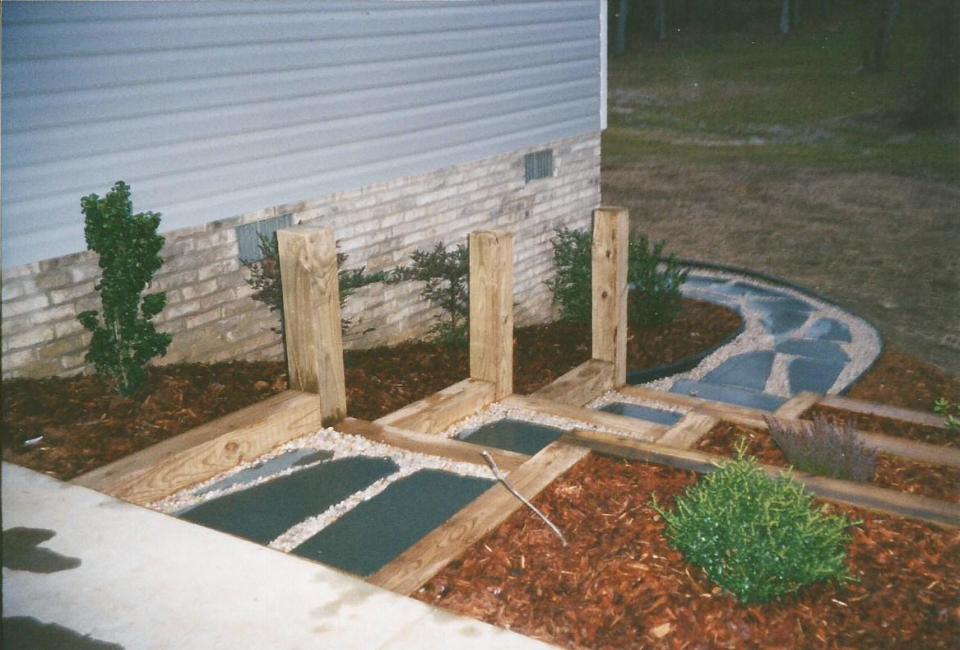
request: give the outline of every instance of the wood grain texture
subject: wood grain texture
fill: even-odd
[[[658,444],[687,449],[691,448],[720,421],[716,418],[705,414],[692,412],[686,414],[681,420],[657,440]]]
[[[592,358],[612,363],[614,367],[613,381],[617,387],[626,384],[627,293],[627,276],[629,221],[628,212],[625,208],[613,207],[603,207],[594,211],[592,250]]]
[[[762,411],[707,400],[683,394],[655,390],[638,386],[624,386],[618,390],[625,395],[642,400],[648,400],[688,410],[707,414],[722,420],[750,427],[766,427]]]
[[[312,433],[322,428],[323,412],[321,399],[317,395],[295,391],[285,392],[152,446],[142,451],[76,478],[71,482],[141,505],[155,501],[210,478],[237,465],[251,460],[290,440]]]
[[[469,234],[469,307],[470,313],[469,326],[470,374],[473,379],[491,382],[495,387],[495,399],[501,399],[513,393],[513,238],[511,234],[492,231],[480,231]]]
[[[880,512],[902,516],[952,528],[960,528],[960,505],[883,488],[795,472],[792,475],[814,494],[824,499]],[[714,471],[730,459],[720,456],[697,451],[672,448],[619,437],[594,431],[576,430],[559,439],[571,445],[582,445],[596,452],[638,460],[647,461],[702,473]],[[779,477],[785,469],[762,464],[762,469],[770,476]]]
[[[367,580],[371,583],[403,595],[409,595],[418,589],[444,567],[524,505],[502,485],[497,484],[461,510],[444,524],[433,531]],[[527,499],[531,499],[590,452],[585,448],[554,441],[513,472],[508,479],[511,485]]]
[[[613,387],[613,363],[595,359],[591,359],[569,371],[546,386],[532,393],[532,397],[578,406],[583,406]]]
[[[797,418],[816,404],[822,399],[822,396],[816,393],[804,391],[794,396],[774,411],[774,415],[783,418]]]
[[[346,415],[346,399],[336,246],[333,231],[325,228],[299,226],[277,232],[279,249],[283,298],[285,340],[290,388],[319,395],[322,401],[325,421],[333,423]]]
[[[519,467],[531,457],[524,454],[442,437],[432,434],[426,434],[353,418],[347,418],[334,426],[338,431],[348,434],[361,436],[369,440],[420,453],[447,458],[451,460],[481,465],[487,465],[480,452],[487,451],[495,460],[502,470],[509,473]]]
[[[454,423],[473,414],[496,399],[494,383],[472,379],[465,379],[421,400],[408,405],[376,420],[378,424],[390,425],[427,434],[436,434],[445,430]]]
[[[655,441],[667,431],[669,427],[638,419],[605,412],[542,399],[530,396],[526,397],[514,395],[502,400],[501,404],[509,408],[516,408],[568,419],[604,428],[620,431],[647,441]]]
[[[868,402],[834,395],[829,395],[822,398],[819,404],[824,406],[846,410],[856,413],[872,415],[933,427],[946,428],[943,418],[935,414]]]

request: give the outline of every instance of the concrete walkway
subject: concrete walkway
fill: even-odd
[[[691,273],[683,288],[683,294],[687,297],[723,305],[738,311],[744,319],[744,331],[733,341],[714,352],[691,371],[646,384],[651,387],[754,408],[773,410],[793,396],[804,391],[831,394],[839,393],[856,380],[880,354],[882,346],[880,334],[866,321],[842,309],[797,290],[729,272],[697,270]]]
[[[547,648],[546,644],[470,619],[458,617],[377,588],[327,567],[115,499],[81,487],[66,484],[6,462],[2,466],[4,647],[15,648],[170,649],[411,648]]]

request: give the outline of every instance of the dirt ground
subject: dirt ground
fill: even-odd
[[[633,228],[656,240],[667,239],[668,249],[686,258],[735,265],[778,276],[816,290],[874,323],[888,340],[905,352],[960,376],[960,187],[951,183],[877,172],[853,172],[773,168],[744,164],[723,166],[644,162],[605,166],[602,175],[603,203],[629,207]]]

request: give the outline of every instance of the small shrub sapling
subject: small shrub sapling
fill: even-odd
[[[786,474],[778,479],[767,476],[754,458],[744,458],[741,448],[738,459],[703,477],[676,500],[675,508],[671,511],[661,508],[654,498],[653,506],[665,520],[668,538],[673,546],[684,554],[687,561],[704,569],[711,580],[746,604],[765,602],[796,592],[808,585],[821,581],[845,582],[851,580],[845,563],[852,523],[842,516],[830,514],[825,506],[817,506],[804,486]]]
[[[81,204],[85,217],[85,237],[89,249],[98,253],[102,276],[95,288],[100,294],[102,312],[91,310],[80,313],[77,320],[93,334],[86,360],[94,364],[97,373],[115,381],[118,392],[126,396],[134,395],[142,388],[146,377],[145,367],[151,359],[164,355],[172,339],[170,334],[157,331],[152,321],[166,305],[166,294],[161,292],[144,296],[143,291],[150,285],[153,275],[164,263],[159,254],[165,239],[157,233],[161,215],[153,212],[133,214],[129,186],[119,180],[103,199],[94,194],[82,198]]]
[[[280,275],[279,244],[275,235],[266,236],[261,234],[258,239],[261,259],[243,262],[244,266],[249,269],[250,275],[247,282],[254,290],[252,297],[268,306],[269,310],[278,312],[281,322],[281,327],[273,331],[283,332],[283,299]],[[348,254],[337,252],[339,300],[342,313],[347,298],[359,288],[373,283],[386,281],[389,274],[385,272],[367,273],[364,267],[353,269],[344,269],[343,266],[348,258]],[[342,318],[341,325],[344,330],[351,325],[350,319]]]
[[[933,407],[934,413],[944,418],[944,426],[949,430],[956,433],[960,431],[960,403],[953,403],[948,399],[941,397],[936,400]]]
[[[628,243],[628,282],[631,287],[629,294],[631,323],[639,327],[659,327],[669,324],[678,315],[681,304],[681,288],[690,271],[682,268],[675,255],[664,256],[665,241],[661,241],[651,246],[647,238],[642,235]],[[559,306],[561,319],[574,322],[590,323],[592,316],[592,238],[588,231],[559,228],[552,242],[556,275],[546,283],[553,293],[554,303]]]
[[[436,243],[432,250],[416,250],[410,255],[413,263],[409,266],[396,269],[391,276],[390,282],[413,280],[425,282],[420,295],[443,312],[436,316],[436,321],[431,331],[434,340],[443,345],[456,346],[464,346],[468,343],[469,321],[469,295],[468,291],[469,257],[468,249],[463,243],[448,252],[442,241]]]

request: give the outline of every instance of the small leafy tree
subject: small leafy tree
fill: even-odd
[[[664,257],[665,241],[659,241],[651,248],[645,235],[630,241],[628,252],[628,281],[630,285],[631,323],[641,327],[656,327],[668,324],[678,315],[681,303],[681,288],[690,272],[682,267],[674,254]],[[553,293],[555,303],[559,305],[561,318],[568,321],[590,323],[592,316],[592,238],[588,231],[559,228],[553,241],[556,275],[546,283]]]
[[[417,280],[425,283],[420,295],[443,311],[438,315],[431,331],[435,341],[445,345],[458,346],[466,345],[468,340],[469,299],[468,289],[469,255],[467,247],[462,244],[448,252],[441,240],[430,250],[417,249],[411,254],[412,266],[395,269],[391,277],[391,283],[407,280]]]
[[[646,237],[642,235],[629,243],[628,281],[632,287],[629,298],[632,304],[632,321],[642,327],[657,327],[665,325],[673,321],[679,313],[681,305],[681,288],[689,273],[688,269],[682,269],[674,254],[664,257],[663,252],[666,243],[662,239],[651,247]]]
[[[133,214],[129,186],[119,180],[103,199],[94,194],[82,198],[81,204],[85,217],[85,236],[88,248],[98,253],[102,276],[95,288],[100,293],[102,313],[92,310],[80,313],[77,320],[93,334],[86,360],[94,364],[97,372],[114,380],[120,394],[129,396],[136,394],[145,383],[145,365],[153,358],[164,355],[172,339],[170,334],[157,331],[151,320],[162,311],[166,303],[166,293],[142,295],[163,262],[159,254],[165,239],[156,232],[160,222],[160,214],[152,212]]]
[[[247,283],[255,290],[252,297],[268,306],[271,311],[278,311],[281,321],[281,328],[273,331],[281,332],[283,327],[283,298],[280,272],[279,245],[275,233],[268,236],[259,234],[259,247],[262,259],[242,262],[251,271]],[[337,252],[339,296],[341,312],[348,297],[361,287],[388,279],[389,274],[385,272],[367,274],[364,266],[357,269],[344,269],[343,266],[348,258],[348,254]],[[350,319],[341,318],[341,326],[345,329],[351,325]]]
[[[554,303],[559,305],[561,319],[568,321],[590,323],[592,316],[592,266],[591,235],[585,230],[576,230],[563,227],[556,230],[556,235],[553,241],[553,253],[556,275],[546,283],[553,293]]]

